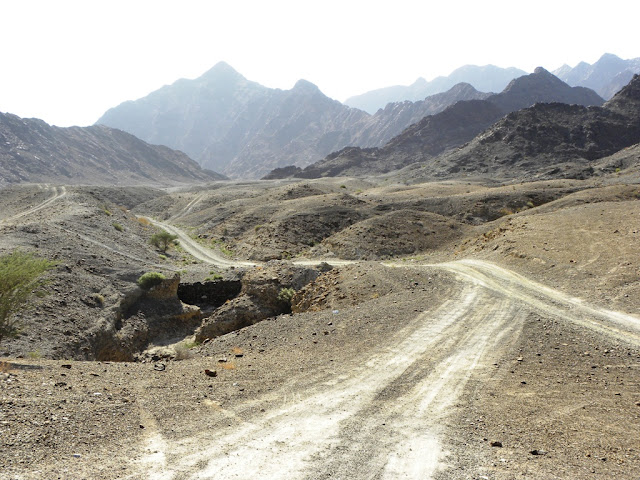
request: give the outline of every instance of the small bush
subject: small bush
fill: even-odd
[[[108,216],[112,216],[113,214],[108,208],[106,204],[101,204],[103,205],[100,205],[101,210]]]
[[[120,224],[115,222],[111,224],[118,232],[122,232],[124,231],[124,227]]]
[[[95,293],[91,295],[91,297],[95,302],[97,305],[101,307],[104,306],[105,301],[105,297],[102,295],[98,293]]]
[[[162,274],[158,272],[147,272],[138,278],[137,283],[141,288],[147,290],[161,283],[166,277]]]
[[[170,233],[163,230],[151,236],[150,243],[161,251],[166,252],[169,247],[177,243],[178,236]]]
[[[5,337],[15,336],[18,332],[18,322],[14,316],[27,302],[32,293],[42,286],[44,282],[41,277],[46,271],[54,267],[55,263],[45,259],[35,257],[31,254],[18,251],[0,257],[0,341]]]
[[[277,299],[277,300],[286,304],[290,306],[291,305],[291,301],[296,291],[292,288],[282,288],[279,293]]]

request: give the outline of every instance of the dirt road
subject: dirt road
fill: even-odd
[[[471,375],[477,380],[517,342],[525,318],[529,313],[563,319],[640,346],[640,320],[631,316],[595,307],[488,262],[472,260],[462,260],[438,265],[413,265],[418,269],[443,269],[457,276],[458,286],[447,301],[430,309],[424,298],[423,312],[412,319],[380,349],[339,375],[316,372],[315,382],[309,386],[307,375],[291,378],[285,388],[256,399],[250,405],[240,404],[221,414],[238,419],[241,423],[214,433],[207,431],[171,443],[157,431],[148,432],[149,454],[143,461],[150,470],[148,478],[181,479],[264,478],[427,479],[447,463],[441,440],[447,435],[442,426],[443,420],[458,399]],[[184,248],[201,260],[224,265],[216,254],[197,244],[177,228],[164,224],[157,224],[179,236]],[[407,268],[405,264],[388,264],[388,268]],[[289,399],[283,403],[274,400]]]
[[[149,434],[149,454],[144,461],[151,469],[148,478],[182,479],[227,478],[430,478],[445,457],[440,445],[442,419],[457,399],[471,375],[480,375],[519,333],[527,309],[518,303],[466,281],[456,292],[456,296],[433,309],[424,311],[411,320],[379,350],[337,376],[330,372],[314,372],[315,381],[309,386],[307,374],[291,379],[285,387],[256,399],[251,405],[240,404],[229,412],[212,411],[212,415],[231,415],[242,423],[215,433],[204,431],[193,437],[170,443],[155,432]],[[275,399],[288,399],[283,404]]]
[[[42,189],[51,192],[51,196],[45,200],[14,215],[0,220],[0,224],[8,224],[44,209],[52,203],[67,195],[66,187],[62,186],[50,186],[46,185],[41,187]]]

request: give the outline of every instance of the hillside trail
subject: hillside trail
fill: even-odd
[[[415,306],[423,310],[375,350],[369,350],[357,364],[346,365],[338,372],[314,371],[314,382],[309,386],[308,373],[291,376],[284,386],[247,403],[234,404],[223,411],[212,406],[212,414],[232,417],[240,422],[214,432],[194,430],[193,435],[170,441],[156,429],[148,432],[148,453],[140,464],[149,479],[225,479],[229,478],[302,479],[348,478],[353,479],[428,479],[446,464],[444,421],[462,394],[469,379],[488,379],[493,365],[511,354],[529,314],[561,319],[640,346],[640,318],[594,306],[486,261],[465,259],[436,265],[412,265],[390,262],[382,263],[389,268],[442,269],[454,275],[446,301],[439,305],[430,305],[431,298],[418,299]],[[198,244],[178,228],[159,222],[153,223],[179,236],[185,250],[205,262],[223,266],[233,262]]]
[[[24,210],[18,213],[0,220],[0,225],[13,223],[17,220],[37,212],[45,208],[54,202],[66,196],[67,191],[65,186],[50,186],[46,185],[41,188],[51,191],[52,195],[40,203]]]

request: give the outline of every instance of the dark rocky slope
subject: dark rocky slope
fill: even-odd
[[[183,153],[166,147],[148,144],[128,133],[103,126],[62,128],[51,126],[39,119],[23,119],[14,115],[0,113],[0,185],[29,182],[39,182],[73,184],[112,184],[125,185],[154,184],[169,185],[210,181],[225,178],[220,175],[202,168]]]
[[[570,87],[566,84],[542,68],[537,68],[534,73],[514,80],[503,91],[484,100],[462,101],[435,115],[426,117],[408,128],[382,148],[365,149],[357,148],[347,148],[330,155],[323,160],[294,173],[296,177],[307,178],[342,175],[363,175],[385,173],[418,162],[423,162],[471,140],[506,114],[539,102],[563,102],[568,104],[591,105],[601,105],[603,100],[591,90],[581,87]],[[290,172],[274,172],[266,178],[276,178]]]
[[[541,104],[509,114],[471,142],[461,148],[443,155],[429,164],[416,165],[412,169],[416,178],[443,178],[455,176],[490,176],[495,179],[512,179],[527,180],[547,178],[584,178],[595,174],[597,169],[606,168],[597,161],[640,142],[640,76],[635,75],[631,82],[602,107],[588,107],[555,103]],[[630,168],[628,160],[623,166]]]

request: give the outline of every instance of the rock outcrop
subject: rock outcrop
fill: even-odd
[[[95,360],[130,361],[152,342],[162,342],[170,339],[181,338],[191,333],[199,325],[201,318],[200,307],[184,304],[178,297],[178,288],[181,277],[177,274],[148,290],[137,287],[126,294],[111,316],[112,320],[94,335],[93,346]]]
[[[298,267],[287,263],[271,262],[263,268],[252,270],[246,273],[242,279],[242,288],[239,295],[223,305],[202,322],[195,335],[196,341],[202,342],[209,338],[213,338],[245,327],[274,316],[291,312],[291,297],[293,293],[317,278],[320,273],[317,269]]]

